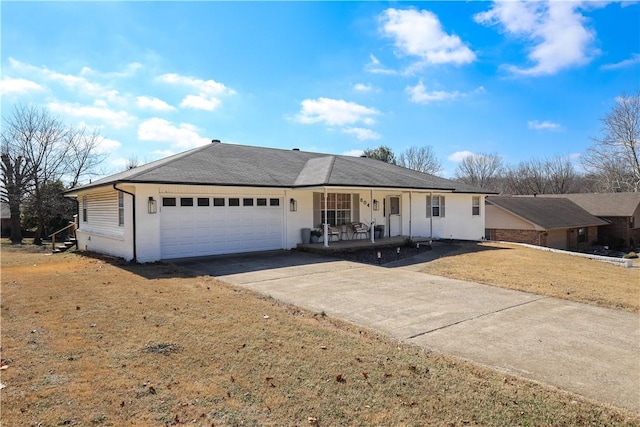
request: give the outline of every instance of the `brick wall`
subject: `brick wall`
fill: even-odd
[[[491,240],[498,240],[544,246],[547,244],[545,234],[535,230],[523,230],[501,229],[491,229],[490,232]]]
[[[591,246],[593,243],[598,241],[598,226],[592,226],[587,228],[587,232],[586,241],[581,243],[578,242],[578,228],[572,229],[569,230],[568,237],[567,248],[571,250],[576,250],[585,249]]]
[[[640,228],[629,229],[629,217],[603,217],[612,224],[599,227],[599,243],[615,248],[627,248],[631,246],[631,238],[636,246],[640,243]]]

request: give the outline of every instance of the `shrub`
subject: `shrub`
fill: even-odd
[[[628,259],[634,259],[638,258],[638,255],[634,252],[632,251],[623,256],[623,258]]]

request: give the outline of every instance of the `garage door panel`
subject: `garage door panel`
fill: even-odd
[[[163,258],[173,258],[278,249],[283,248],[284,224],[282,201],[279,206],[228,206],[228,197],[224,206],[179,206],[163,207],[161,211],[161,250]]]

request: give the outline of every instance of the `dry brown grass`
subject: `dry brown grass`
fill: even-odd
[[[9,367],[1,372],[2,426],[111,425],[321,425],[437,425],[448,426],[477,425],[627,425],[640,426],[638,415],[590,402],[576,396],[444,356],[435,355],[351,325],[275,301],[207,277],[197,277],[168,265],[133,265],[73,254],[51,256],[3,246],[1,289],[2,360]]]
[[[528,292],[633,312],[640,313],[640,270],[637,259],[634,268],[629,269],[616,265],[570,255],[538,250],[517,245],[494,243],[458,243],[460,248],[426,264],[421,272],[472,281]]]

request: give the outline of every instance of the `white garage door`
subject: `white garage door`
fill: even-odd
[[[284,224],[283,205],[281,198],[240,196],[236,197],[185,197],[163,197],[161,211],[161,253],[163,259],[268,250],[283,249]]]

